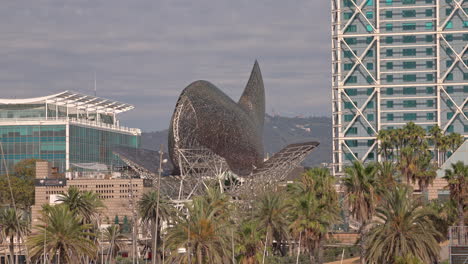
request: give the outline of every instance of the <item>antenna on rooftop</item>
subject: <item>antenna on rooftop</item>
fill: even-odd
[[[94,71],[94,96],[97,96],[97,86],[96,75],[96,71]]]

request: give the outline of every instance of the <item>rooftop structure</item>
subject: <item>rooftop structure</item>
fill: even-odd
[[[468,2],[457,0],[331,0],[332,34],[332,101],[333,143],[333,175],[342,175],[343,168],[355,160],[367,162],[380,160],[376,135],[380,130],[400,127],[411,121],[427,130],[437,124],[445,133],[457,132],[468,138],[468,47]]]
[[[124,164],[112,152],[112,148],[116,146],[139,147],[141,131],[138,129],[121,126],[117,115],[135,108],[132,105],[104,98],[66,91],[58,94],[41,97],[22,99],[0,99],[0,141],[9,170],[20,160],[33,158],[48,160],[61,172],[69,170],[82,170],[88,168],[113,169]],[[6,173],[6,169],[2,162],[0,166],[0,174]]]

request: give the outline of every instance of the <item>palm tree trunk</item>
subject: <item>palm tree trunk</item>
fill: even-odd
[[[312,242],[309,246],[309,250],[308,248],[309,254],[309,259],[311,264],[316,264],[315,251],[313,243]]]
[[[197,261],[198,263],[196,264],[203,264],[203,261],[201,249],[199,248],[197,251]]]
[[[365,237],[367,233],[367,223],[365,222],[363,222],[360,231],[360,241],[361,239],[360,248],[360,263],[362,264],[366,264],[365,259],[366,252],[365,243]]]
[[[267,226],[266,233],[266,235],[264,249],[262,261],[262,264],[266,263],[265,262],[266,252],[268,239],[269,227],[270,226]]]
[[[14,237],[12,234],[10,237],[10,243],[9,247],[10,255],[10,263],[13,264],[14,262]]]
[[[457,206],[458,216],[458,224],[460,227],[464,226],[464,214],[463,203],[459,202],[458,202]]]

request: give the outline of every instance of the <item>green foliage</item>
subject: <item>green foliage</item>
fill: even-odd
[[[91,191],[80,192],[80,190],[75,186],[70,186],[65,194],[59,196],[57,200],[68,206],[70,210],[78,215],[87,223],[96,223],[100,210],[105,207],[103,203],[98,194]]]
[[[190,257],[192,263],[200,264],[208,263],[212,264],[217,263],[229,263],[232,254],[231,245],[233,237],[233,232],[230,221],[231,217],[229,207],[231,206],[229,197],[217,190],[209,188],[206,194],[202,196],[197,196],[193,198],[192,202],[186,204],[187,212],[186,216],[174,219],[174,225],[168,228],[166,238],[167,246],[171,252],[169,260],[178,263],[187,263]],[[178,248],[186,248],[188,254],[178,254]]]
[[[61,263],[74,263],[82,257],[94,257],[97,252],[97,248],[93,240],[94,234],[89,231],[93,225],[82,223],[82,217],[78,216],[64,204],[46,207],[42,212],[41,224],[37,225],[35,234],[29,237],[27,241],[30,256],[33,261],[41,259],[45,248],[50,260],[57,260],[59,257]]]
[[[446,179],[448,183],[448,188],[450,191],[450,197],[457,209],[458,217],[458,225],[463,227],[465,220],[465,214],[468,209],[468,165],[466,165],[460,161],[454,164],[451,164],[451,168],[446,170],[445,173],[444,179]]]
[[[433,223],[430,219],[434,212],[424,207],[412,197],[412,188],[403,185],[397,187],[389,192],[385,195],[381,205],[377,208],[374,222],[371,229],[366,237],[366,247],[365,255],[366,263],[394,263],[396,256],[408,256],[411,254],[427,263],[436,262],[440,248],[438,242],[441,238],[441,234],[436,229]]]
[[[424,264],[424,263],[420,258],[416,257],[411,254],[409,254],[402,257],[397,257],[395,263],[396,264]]]
[[[42,161],[35,159],[28,159],[18,162],[14,167],[12,173],[10,173],[9,177],[14,199],[15,199],[16,207],[20,208],[24,210],[29,210],[30,206],[34,205],[34,189],[35,169],[36,161]],[[0,206],[8,205],[13,207],[13,202],[11,196],[10,188],[7,175],[0,175]]]

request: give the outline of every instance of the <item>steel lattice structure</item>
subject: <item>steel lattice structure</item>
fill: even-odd
[[[436,124],[446,132],[456,132],[468,137],[468,42],[468,0],[331,0],[332,68],[333,175],[342,176],[343,168],[353,160],[369,161],[380,160],[378,153],[379,143],[376,139],[376,134],[382,129],[390,129],[402,126],[411,121],[428,129]]]

